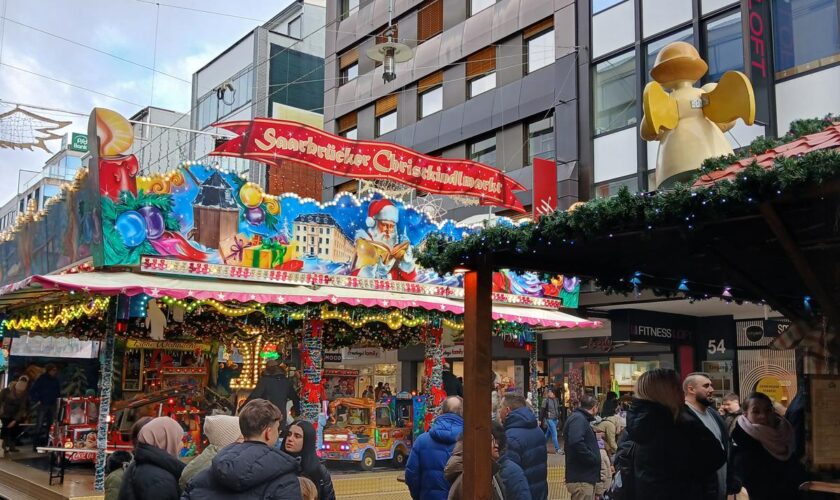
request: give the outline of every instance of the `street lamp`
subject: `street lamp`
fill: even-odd
[[[379,43],[367,50],[367,56],[375,61],[382,62],[384,67],[383,80],[386,84],[396,78],[396,63],[409,61],[413,55],[412,49],[407,45],[397,42],[396,37],[396,28],[392,23],[393,0],[389,0],[388,26],[383,34],[384,41]]]

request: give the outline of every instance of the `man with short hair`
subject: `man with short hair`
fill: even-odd
[[[683,382],[683,389],[685,397],[685,404],[680,418],[697,428],[698,432],[710,432],[720,444],[727,457],[729,453],[729,436],[724,421],[713,407],[712,397],[714,392],[712,382],[705,373],[690,373]],[[727,492],[727,466],[725,462],[717,471],[715,477],[704,478],[704,483],[703,487],[705,500],[725,500]]]
[[[544,500],[548,498],[547,470],[547,452],[545,435],[539,427],[535,414],[528,407],[524,397],[513,394],[506,394],[502,400],[498,414],[500,420],[503,424],[508,442],[505,455],[511,460],[522,468],[528,481],[532,500]]]
[[[279,409],[269,401],[262,399],[254,399],[245,405],[239,414],[239,427],[245,442],[231,444],[220,451],[212,461],[211,466],[200,473],[190,481],[181,500],[227,499],[236,500],[269,498],[281,500],[300,500],[301,492],[297,476],[299,461],[274,446],[279,437],[283,416]]]
[[[434,421],[429,431],[418,436],[411,448],[405,471],[405,481],[414,500],[446,500],[449,494],[450,486],[444,475],[444,469],[451,455],[458,438],[463,432],[463,399],[458,396],[449,396],[442,402],[441,413]]]
[[[591,426],[597,412],[597,400],[593,395],[585,394],[580,399],[580,405],[568,418],[564,428],[566,465],[566,487],[570,494],[572,500],[595,500],[595,485],[600,481],[601,463],[601,457],[595,433]]]
[[[738,395],[734,393],[728,393],[723,398],[721,406],[721,414],[724,419],[728,433],[731,434],[734,429],[738,417],[743,414],[741,409]]]
[[[543,401],[541,411],[541,416],[546,427],[546,440],[552,439],[554,446],[554,450],[556,454],[563,454],[559,444],[557,427],[560,414],[560,403],[552,389],[548,389],[546,393],[546,397]]]

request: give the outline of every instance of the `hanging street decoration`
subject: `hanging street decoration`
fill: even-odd
[[[54,132],[71,124],[71,121],[60,121],[39,115],[18,106],[11,110],[0,114],[0,148],[19,149],[31,150],[36,147],[52,154],[51,150],[46,146],[46,141],[62,139],[63,135]]]
[[[429,193],[476,197],[484,205],[501,207],[524,213],[524,209],[514,192],[526,190],[522,185],[495,168],[472,161],[447,159],[428,156],[398,145],[376,141],[359,141],[337,136],[300,123],[266,118],[259,118],[249,121],[234,121],[218,123],[213,125],[239,135],[220,145],[210,154],[256,160],[282,168],[279,160],[286,159],[301,163],[330,174],[359,179],[389,179]]]

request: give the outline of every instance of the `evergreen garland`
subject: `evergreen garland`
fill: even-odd
[[[141,189],[136,196],[128,191],[121,191],[118,203],[106,196],[101,196],[104,246],[106,263],[139,262],[141,255],[157,255],[157,252],[147,239],[137,246],[132,248],[127,248],[115,227],[117,218],[122,214],[128,211],[135,211],[147,206],[151,206],[160,210],[164,220],[165,229],[169,231],[180,231],[180,224],[174,213],[174,200],[170,194],[147,193]]]
[[[794,195],[812,187],[840,178],[840,150],[826,149],[791,158],[777,158],[772,169],[761,168],[755,162],[738,173],[734,181],[724,180],[714,185],[693,189],[690,184],[678,184],[672,190],[632,194],[625,187],[615,197],[593,200],[581,205],[573,211],[557,211],[541,218],[538,223],[526,224],[517,228],[498,226],[488,228],[453,243],[433,234],[427,239],[425,251],[418,255],[418,263],[442,274],[459,267],[475,264],[482,255],[491,253],[530,254],[552,254],[565,246],[592,239],[613,237],[613,233],[642,232],[665,226],[679,226],[691,231],[705,223],[757,212],[760,202],[776,199],[783,194]],[[634,288],[625,277],[601,277],[609,290],[627,292]],[[826,121],[801,121],[795,123],[786,139],[799,134],[812,133],[817,123],[825,126]],[[707,161],[705,167],[708,171],[722,165],[727,167],[738,160],[739,156],[729,156]]]

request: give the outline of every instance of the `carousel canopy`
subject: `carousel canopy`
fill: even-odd
[[[337,287],[265,284],[249,282],[176,278],[128,272],[87,272],[75,274],[36,276],[0,289],[0,307],[13,307],[67,293],[88,293],[100,295],[112,295],[123,294],[129,296],[144,294],[154,297],[166,296],[181,299],[229,301],[303,305],[317,303],[404,309],[416,307],[461,315],[464,311],[464,305],[462,301],[442,297],[424,296],[392,292],[385,294],[381,292]],[[519,306],[493,304],[493,318],[547,328],[597,328],[601,322],[580,318],[560,311]]]

